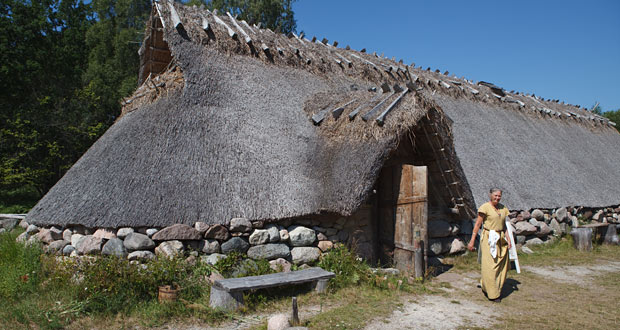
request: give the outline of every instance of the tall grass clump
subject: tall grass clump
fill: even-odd
[[[5,301],[15,301],[35,291],[40,281],[40,269],[41,263],[40,259],[42,251],[39,245],[33,244],[27,246],[16,242],[16,238],[19,233],[17,230],[12,232],[0,234],[0,300]]]
[[[370,266],[346,247],[341,244],[322,256],[318,266],[325,270],[330,271],[336,274],[336,276],[330,280],[329,285],[331,289],[337,289],[352,285],[355,285],[363,282],[370,283],[373,276]]]

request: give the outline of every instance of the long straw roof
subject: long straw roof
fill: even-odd
[[[143,68],[156,42],[148,39],[158,33],[167,42],[173,62],[161,79],[141,73],[143,82],[132,98],[126,100],[123,115],[87,152],[28,214],[29,221],[40,224],[81,224],[94,227],[165,226],[174,223],[227,223],[233,217],[256,219],[276,219],[330,212],[348,216],[363,203],[375,182],[383,163],[402,137],[432,108],[451,117],[457,154],[477,202],[482,201],[489,182],[508,186],[507,203],[512,207],[602,203],[620,196],[613,179],[602,182],[575,181],[609,193],[608,198],[594,198],[565,190],[567,182],[574,179],[583,163],[569,163],[554,176],[564,189],[553,194],[542,194],[555,183],[528,181],[531,177],[512,177],[504,163],[532,165],[531,160],[540,161],[551,152],[556,160],[573,145],[573,130],[579,131],[578,139],[597,142],[598,151],[578,150],[584,157],[606,155],[609,159],[586,168],[603,178],[618,171],[619,152],[608,149],[620,140],[611,123],[577,107],[505,91],[491,84],[474,84],[467,80],[421,69],[379,56],[337,47],[326,40],[313,42],[302,36],[280,34],[241,22],[232,17],[170,2],[155,2],[150,32],[141,49]],[[531,130],[540,129],[545,132],[559,125],[566,128],[566,133],[544,133],[553,141],[542,156],[523,153],[515,160],[508,156],[486,164],[476,155],[487,149],[485,126],[487,119],[491,125],[503,123],[523,139],[501,140],[493,148],[523,150],[526,146],[546,143],[532,137]],[[520,119],[511,123],[502,117]],[[534,171],[550,172],[541,166]],[[493,164],[492,171],[481,170]]]

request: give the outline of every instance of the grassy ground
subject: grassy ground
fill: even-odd
[[[225,313],[208,308],[209,292],[208,276],[216,271],[226,277],[246,263],[242,256],[232,254],[212,267],[199,261],[192,265],[181,259],[158,259],[139,266],[130,264],[127,260],[111,257],[83,258],[62,258],[43,254],[39,246],[25,246],[14,241],[22,229],[0,235],[0,300],[5,308],[0,308],[0,323],[3,329],[41,328],[45,329],[68,328],[96,328],[117,329],[139,327],[215,325],[225,322],[242,320],[257,314],[271,314],[275,310],[287,310],[290,306],[291,295],[299,296],[299,306],[316,306],[317,312],[326,311],[323,317],[312,321],[311,325],[321,327],[334,315],[341,317],[348,323],[361,324],[355,318],[355,313],[374,315],[398,303],[398,297],[404,292],[426,292],[425,286],[420,283],[407,284],[406,279],[373,274],[370,267],[345,248],[339,247],[324,255],[318,265],[337,274],[336,278],[330,281],[328,293],[320,296],[312,291],[308,285],[304,285],[250,292],[245,296],[246,308],[235,313]],[[178,301],[174,303],[158,303],[157,298],[157,286],[178,283],[181,288]],[[267,261],[256,261],[245,275],[249,276],[272,272]]]
[[[620,253],[620,246],[595,245],[593,252],[581,252],[574,249],[570,238],[565,238],[549,246],[538,246],[533,248],[535,253],[530,255],[519,255],[522,272],[518,275],[515,270],[510,270],[503,294],[504,298],[500,304],[488,303],[476,288],[454,293],[456,299],[464,299],[481,304],[485,304],[499,313],[496,327],[510,329],[536,328],[541,329],[569,329],[580,328],[603,329],[620,329]],[[479,270],[475,254],[453,258],[454,267],[452,271],[464,273]],[[547,270],[548,276],[541,276],[535,269]],[[598,271],[607,265],[615,265],[606,270]]]
[[[303,325],[316,329],[360,329],[374,319],[389,316],[394,311],[423,300],[424,295],[440,294],[455,306],[473,303],[498,311],[497,324],[503,328],[578,328],[618,328],[620,323],[620,289],[620,272],[603,272],[595,276],[584,276],[582,282],[568,283],[530,271],[532,267],[543,268],[555,267],[555,272],[617,262],[620,270],[620,246],[596,246],[592,253],[576,251],[568,238],[551,245],[535,247],[533,255],[520,255],[523,273],[510,270],[506,296],[500,305],[488,302],[474,285],[465,289],[456,289],[441,281],[413,282],[409,284],[406,279],[373,274],[369,267],[345,249],[338,249],[324,257],[319,266],[333,271],[339,276],[331,282],[328,294],[317,295],[307,286],[296,286],[282,289],[260,290],[246,295],[247,308],[235,313],[218,312],[208,307],[208,286],[205,279],[212,270],[205,265],[188,266],[181,260],[159,260],[147,265],[146,272],[119,259],[99,258],[94,262],[59,261],[55,258],[43,255],[37,246],[27,247],[14,242],[19,231],[0,235],[0,299],[3,303],[0,313],[0,324],[6,329],[39,328],[67,328],[71,329],[98,328],[118,329],[140,327],[144,328],[166,326],[182,327],[211,326],[239,322],[264,330],[269,315],[290,312],[291,296],[297,296]],[[475,277],[479,269],[475,253],[444,260],[452,267],[448,272]],[[156,298],[156,286],[172,281],[181,282],[181,301],[161,305]],[[236,263],[234,256],[217,265],[221,273],[228,273]],[[255,271],[265,272],[264,263]]]

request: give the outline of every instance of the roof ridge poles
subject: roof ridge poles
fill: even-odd
[[[349,119],[350,120],[354,120],[358,113],[368,105],[368,103],[372,104],[376,102],[383,94],[376,93],[378,94],[374,96],[373,96],[371,100],[367,103],[363,103],[360,105],[348,115]]]
[[[164,18],[162,14],[161,7],[160,9],[159,1],[154,1],[155,6],[159,17],[162,24],[163,29],[165,30],[165,25]]]
[[[392,102],[376,119],[376,123],[380,126],[384,125],[385,118],[401,100],[409,91],[410,93],[410,89],[408,86],[397,98],[397,99]]]
[[[351,100],[345,104],[332,110],[331,112],[335,120],[336,120],[340,117],[343,112],[345,108],[355,101],[355,99]]]
[[[233,24],[238,30],[244,38],[245,42],[248,44],[252,44],[252,40],[250,37],[237,22],[235,18],[229,13],[231,12],[226,12],[227,15],[231,20]]]
[[[237,35],[237,33],[226,24],[223,20],[219,18],[217,14],[214,13],[213,16],[216,22],[221,25],[225,27],[228,33],[228,34],[231,38],[235,38]]]
[[[378,67],[374,63],[359,56],[353,53],[350,54],[350,55],[364,62],[374,68],[375,70],[380,71]]]
[[[183,28],[180,18],[172,2],[168,2],[168,4],[170,11],[170,16],[174,26],[176,29]]]
[[[364,121],[368,121],[381,107],[387,100],[398,92],[402,91],[402,89],[399,85],[395,84],[394,86],[394,90],[386,97],[382,100],[376,105],[367,113],[363,116],[362,115],[362,120]]]

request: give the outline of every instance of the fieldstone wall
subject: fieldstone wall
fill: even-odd
[[[428,222],[427,228],[429,240],[428,249],[429,247],[428,256],[436,256],[450,254],[457,254],[466,251],[469,240],[474,226],[470,220],[464,220],[457,222],[451,219],[441,220],[443,219],[436,219]]]
[[[564,207],[556,209],[544,209],[520,210],[512,211],[509,216],[513,231],[515,235],[515,241],[517,248],[529,252],[528,246],[553,242],[556,237],[560,237],[569,233],[570,229],[588,223],[610,223],[620,230],[620,206],[615,207],[599,208],[575,207]]]
[[[175,256],[202,257],[212,264],[232,252],[246,253],[250,259],[269,259],[273,265],[286,269],[291,263],[301,265],[316,262],[321,255],[340,243],[349,245],[361,255],[369,259],[373,258],[372,232],[370,228],[371,211],[369,207],[364,207],[351,217],[323,216],[312,218],[291,219],[275,222],[253,221],[243,218],[233,218],[228,225],[208,225],[199,221],[192,226],[181,224],[176,224],[163,228],[88,228],[81,226],[62,228],[54,226],[46,228],[38,227],[23,220],[7,220],[7,226],[21,226],[26,231],[17,237],[17,241],[27,244],[41,241],[47,253],[68,256],[93,255],[113,255],[133,260],[142,261],[151,259],[157,256],[171,257]]]
[[[17,241],[28,244],[41,241],[47,253],[68,256],[91,255],[114,255],[138,261],[151,259],[158,255],[167,257],[178,256],[201,257],[211,264],[233,251],[247,254],[249,258],[270,260],[273,266],[287,268],[292,263],[300,265],[312,263],[318,260],[322,254],[333,248],[335,244],[346,244],[367,260],[376,260],[374,232],[371,207],[367,205],[350,217],[328,215],[311,218],[289,219],[275,222],[257,221],[252,222],[243,218],[232,218],[229,225],[208,225],[199,221],[192,226],[177,224],[162,228],[90,228],[75,226],[66,228],[52,227],[43,228],[30,224],[16,216],[0,218],[0,232],[9,231],[18,225],[26,231],[17,237]],[[555,238],[567,234],[571,228],[584,223],[612,223],[620,230],[620,206],[596,209],[581,207],[551,209],[515,210],[508,217],[514,233],[517,247],[527,252],[528,246],[553,242]],[[466,244],[471,236],[473,224],[470,220],[458,222],[446,220],[434,220],[428,222],[429,244],[429,256],[437,256],[460,253],[466,250]]]

